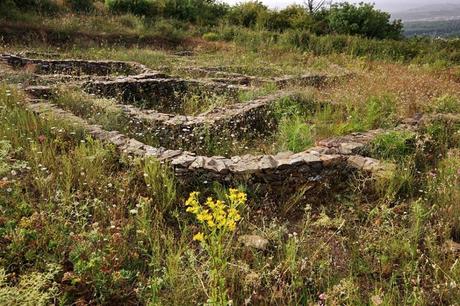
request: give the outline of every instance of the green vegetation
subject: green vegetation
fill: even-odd
[[[435,37],[451,37],[455,38],[460,36],[460,19],[455,19],[453,20],[419,21],[412,21],[404,23],[404,34],[410,37],[415,36],[427,36],[427,35]]]
[[[327,20],[332,31],[341,34],[360,35],[371,38],[377,38],[381,39],[386,38],[391,38],[396,39],[400,38],[403,27],[401,21],[394,21],[390,24],[390,14],[386,13],[380,12],[373,7],[373,5],[360,3],[358,6],[347,3],[341,3],[343,4],[333,5],[327,16]]]
[[[416,135],[412,132],[408,131],[390,131],[392,132],[385,133],[378,136],[372,141],[371,147],[372,155],[378,158],[388,159],[395,160],[400,160],[414,152],[415,140]]]
[[[31,66],[19,71],[0,64],[0,305],[313,305],[456,305],[460,299],[460,125],[459,40],[403,39],[399,22],[390,23],[387,14],[367,5],[342,4],[330,7],[295,6],[273,11],[257,1],[230,6],[211,1],[106,0],[100,1],[9,0],[0,2],[2,53],[32,52],[28,57],[49,57],[48,52],[67,58],[137,61],[154,70],[186,78],[198,78],[190,68],[207,67],[221,77],[223,71],[273,80],[252,85],[235,98],[209,93],[193,92],[175,97],[183,102],[179,113],[194,115],[238,102],[243,103],[282,90],[292,94],[264,109],[262,131],[213,130],[209,126],[194,130],[194,141],[167,138],[152,131],[147,123],[125,114],[116,101],[86,94],[62,76],[36,76]],[[136,158],[123,154],[114,146],[90,137],[82,128],[51,116],[40,116],[26,109],[27,100],[21,86],[57,84],[57,94],[42,103],[51,103],[109,131],[116,131],[156,147],[159,143],[209,156],[301,152],[323,140],[381,128],[360,154],[319,155],[330,167],[305,169],[286,180],[264,184],[229,175],[225,186],[197,173],[197,181],[187,185],[169,164],[152,157]],[[275,86],[274,78],[309,74],[348,75],[314,87],[293,85]],[[380,160],[372,174],[351,169],[352,162],[369,164],[370,158]],[[346,179],[322,171],[338,166],[349,175]],[[290,184],[301,175],[312,181],[296,188]],[[159,44],[154,38],[169,38],[179,45]],[[273,179],[263,169],[258,180]],[[35,36],[33,28],[39,28],[41,35]],[[284,165],[273,171],[284,172]],[[233,132],[244,134],[239,140]]]
[[[402,39],[401,34],[403,29],[400,21],[390,22],[389,14],[375,9],[372,5],[343,3],[310,11],[308,7],[294,5],[281,10],[271,10],[258,1],[247,2],[232,6],[212,1],[195,0],[191,1],[111,0],[104,1],[96,0],[75,1],[33,0],[17,3],[13,0],[8,0],[0,5],[0,19],[6,21],[9,25],[18,22],[22,25],[40,25],[50,30],[46,35],[52,41],[79,40],[77,32],[82,32],[91,37],[101,35],[111,43],[122,44],[127,42],[106,34],[122,35],[138,35],[138,42],[145,44],[166,43],[176,44],[190,36],[201,37],[212,42],[220,40],[244,45],[254,50],[268,49],[299,50],[319,55],[343,53],[358,57],[366,56],[372,59],[411,61],[418,63],[435,63],[441,61],[451,64],[459,63],[458,40],[439,40],[427,38]],[[36,41],[36,36],[31,31],[29,39]],[[132,37],[127,41],[134,41]]]

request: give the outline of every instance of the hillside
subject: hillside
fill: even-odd
[[[460,19],[460,4],[438,3],[440,4],[435,4],[411,9],[399,12],[393,12],[392,17],[396,19],[400,19],[406,22],[419,21],[440,21],[456,19]]]
[[[421,36],[444,37],[460,37],[460,18],[458,19],[443,20],[433,21],[416,21],[404,22],[404,34],[407,36]]]
[[[87,0],[93,10],[71,12],[72,1],[51,2],[55,10],[50,14],[19,11],[0,19],[0,305],[139,305],[143,306],[170,305],[309,305],[457,305],[460,297],[460,40],[391,37],[375,38],[372,28],[349,27],[354,34],[325,30],[324,16],[315,17],[302,8],[280,13],[253,5],[228,9],[220,23],[204,23],[200,11],[188,6],[161,11],[148,11],[149,0],[141,14],[110,12],[107,2]],[[342,6],[331,12],[331,29],[346,20],[355,20],[356,12],[381,17],[389,33],[400,28],[370,6]],[[166,3],[199,4],[214,6],[213,1],[175,0]],[[318,18],[320,24],[303,23]]]
[[[460,35],[460,4],[441,4],[429,5],[398,12],[392,13],[392,18],[402,20],[404,24],[404,34],[407,36],[422,36],[445,37],[454,37]]]

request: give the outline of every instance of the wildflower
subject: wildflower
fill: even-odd
[[[40,135],[38,136],[38,140],[40,143],[44,143],[46,139],[46,136],[44,135]]]
[[[228,195],[227,193],[228,204],[221,200],[214,200],[209,196],[202,205],[199,201],[199,192],[192,192],[185,203],[186,207],[187,205],[186,211],[195,215],[198,222],[204,225],[204,228],[213,233],[224,233],[225,230],[232,231],[236,229],[237,222],[242,219],[237,208],[241,205],[245,204],[247,200],[246,194],[236,189],[230,189]]]
[[[193,240],[196,241],[203,242],[205,238],[204,234],[201,232],[197,233],[197,234],[193,236]]]
[[[216,227],[216,224],[211,218],[207,223],[210,228],[212,228]]]
[[[231,231],[235,231],[236,227],[236,222],[233,220],[227,220],[227,221],[226,225],[229,230]]]
[[[200,222],[202,222],[212,220],[212,216],[210,215],[208,210],[204,210],[200,212],[200,213],[196,215],[197,220]]]

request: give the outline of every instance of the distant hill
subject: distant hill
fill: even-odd
[[[401,19],[406,22],[415,21],[428,21],[451,20],[460,19],[460,4],[453,4],[446,3],[442,4],[437,4],[424,6],[403,11],[397,12],[392,13],[392,18],[397,19]]]
[[[460,37],[460,18],[458,19],[447,20],[431,21],[416,21],[404,22],[404,34],[407,36],[422,36],[445,37]]]
[[[404,20],[403,21],[405,28],[405,36],[426,36],[447,37],[456,36],[460,36],[460,4],[444,3],[441,4],[436,4],[423,6],[398,12],[392,13],[392,18]]]

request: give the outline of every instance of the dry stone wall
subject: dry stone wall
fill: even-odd
[[[8,54],[0,54],[0,60],[17,69],[26,69],[37,74],[57,74],[80,75],[95,75],[99,76],[114,75],[123,75],[140,74],[149,71],[146,67],[140,64],[120,61],[101,61],[79,60],[35,59]]]
[[[344,73],[336,75],[318,74],[291,75],[287,75],[279,77],[261,77],[253,76],[222,70],[222,68],[216,67],[184,67],[178,69],[197,78],[208,78],[216,82],[228,84],[235,84],[249,86],[260,86],[268,84],[273,84],[279,88],[285,88],[289,86],[311,86],[318,87],[326,83],[331,82],[350,77],[352,74],[348,73]]]
[[[195,94],[199,96],[204,94],[211,93],[217,95],[225,95],[231,99],[235,99],[242,88],[235,86],[196,80],[189,80],[174,78],[123,78],[121,79],[106,81],[92,81],[84,84],[85,91],[102,97],[111,98],[115,98],[121,102],[127,104],[137,104],[147,108],[151,108],[168,112],[179,112],[182,106],[185,97],[190,94]]]
[[[285,152],[274,155],[246,155],[229,157],[217,156],[205,156],[184,150],[174,149],[174,144],[164,141],[166,146],[153,147],[115,131],[108,131],[97,125],[89,124],[86,120],[47,102],[53,94],[53,88],[44,86],[37,86],[26,89],[33,98],[25,105],[36,114],[70,122],[84,129],[96,139],[113,144],[121,153],[135,157],[153,157],[170,165],[181,182],[186,186],[216,182],[231,186],[241,181],[261,192],[274,192],[278,194],[287,194],[302,186],[308,186],[311,194],[343,188],[346,184],[347,179],[357,173],[368,175],[387,170],[386,165],[374,159],[361,155],[364,149],[382,130],[370,131],[327,140],[318,143],[316,147],[300,153]],[[214,109],[197,116],[186,116],[172,113],[181,105],[177,93],[185,94],[198,91],[206,91],[222,94],[237,93],[242,87],[217,82],[198,80],[187,80],[169,77],[159,72],[148,71],[141,65],[130,63],[105,61],[100,62],[73,60],[34,60],[12,56],[3,56],[2,59],[15,67],[37,66],[35,74],[43,74],[61,72],[65,74],[79,74],[80,81],[90,75],[102,76],[122,71],[136,74],[120,78],[92,79],[80,84],[86,91],[100,96],[116,98],[120,102],[117,106],[133,121],[141,122],[142,126],[158,134],[160,139],[172,139],[175,144],[180,139],[187,141],[196,141],[197,130],[212,127],[217,136],[223,130],[229,130],[233,132],[232,138],[245,137],[252,133],[265,133],[273,128],[272,123],[271,104],[289,93],[281,92],[247,102]],[[308,75],[300,78],[285,78],[270,80],[277,82],[280,87],[286,86],[291,82],[299,82],[303,85],[317,85],[325,81],[329,77]],[[155,110],[141,109],[133,105],[134,101],[156,109]],[[168,109],[168,113],[159,113],[157,104]],[[244,75],[231,75],[235,78],[244,78]]]
[[[296,154],[288,152],[272,155],[247,155],[228,158],[216,156],[210,157],[197,155],[191,152],[176,150],[169,150],[163,147],[155,148],[130,138],[116,131],[109,132],[96,125],[88,124],[85,120],[48,103],[31,103],[26,106],[32,111],[40,115],[70,122],[84,129],[95,138],[115,145],[124,154],[137,157],[155,157],[161,161],[169,163],[173,168],[177,176],[185,185],[204,184],[216,181],[228,185],[240,181],[252,186],[262,186],[263,190],[267,190],[279,192],[281,188],[285,191],[307,185],[311,185],[312,190],[328,188],[334,189],[339,187],[338,182],[345,182],[347,177],[356,172],[368,174],[386,170],[384,166],[377,160],[367,157],[352,155],[329,154],[321,153],[316,150],[309,150]]]

